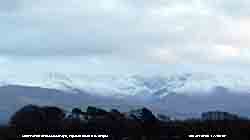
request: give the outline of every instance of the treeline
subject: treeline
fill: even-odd
[[[226,135],[226,138],[222,138],[220,139],[233,140],[250,140],[250,121],[246,119],[211,121],[207,120],[205,121],[192,119],[183,121],[172,121],[168,119],[165,120],[163,115],[160,120],[159,117],[154,115],[149,109],[145,108],[130,111],[126,113],[122,113],[115,109],[108,111],[98,108],[90,106],[84,111],[79,108],[73,108],[70,112],[66,113],[63,109],[57,107],[45,106],[28,105],[23,107],[15,113],[10,118],[8,126],[4,126],[0,128],[0,140],[4,140],[21,139],[21,135],[25,134],[29,135],[34,134],[62,135],[66,134],[83,135],[108,135],[108,140],[157,140],[192,139],[198,139],[196,138],[189,138],[188,135]],[[89,138],[92,139],[104,139],[102,138]],[[39,139],[49,139],[47,138],[36,138]]]

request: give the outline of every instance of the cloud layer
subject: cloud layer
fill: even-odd
[[[0,63],[11,61],[13,65],[17,60],[24,59],[41,60],[48,61],[49,57],[55,60],[66,60],[72,63],[76,60],[90,61],[96,64],[112,64],[114,60],[117,63],[156,64],[164,65],[167,64],[194,64],[233,65],[239,64],[246,65],[250,63],[250,28],[248,27],[250,23],[250,8],[249,10],[250,2],[246,0],[237,0],[239,1],[227,0],[214,1],[206,0],[191,0],[187,2],[186,0],[111,0],[70,0],[39,0],[35,1],[29,0],[16,0],[8,1],[0,0],[0,20],[1,24],[0,29]],[[86,64],[82,62],[81,65]]]

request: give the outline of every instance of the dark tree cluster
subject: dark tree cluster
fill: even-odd
[[[102,134],[109,135],[108,140],[170,140],[193,139],[188,137],[188,135],[198,135],[209,134],[211,135],[224,134],[228,136],[221,139],[234,140],[238,139],[243,140],[250,140],[250,121],[246,119],[230,120],[210,120],[194,119],[182,121],[172,121],[167,117],[161,114],[162,115],[155,116],[149,109],[145,108],[129,111],[131,112],[122,113],[115,109],[108,111],[96,107],[90,106],[84,111],[79,108],[73,108],[69,113],[60,108],[51,106],[45,106],[27,105],[22,108],[15,113],[14,113],[9,122],[9,126],[4,126],[0,128],[0,140],[7,140],[18,139],[21,134],[73,134],[77,135],[90,134]],[[215,111],[215,115],[219,114]],[[102,137],[97,139],[103,139]],[[213,118],[214,113],[212,113]]]

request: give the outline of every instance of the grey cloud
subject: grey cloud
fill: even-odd
[[[217,11],[228,16],[238,17],[241,16],[249,16],[250,14],[250,8],[249,10],[250,1],[246,0],[234,1],[236,0],[229,0],[225,1],[227,0],[219,1],[220,0],[215,1],[211,1],[207,0],[208,5],[212,8],[217,9]]]
[[[3,23],[0,28],[3,32],[0,33],[2,39],[0,42],[0,55],[11,56],[30,56],[34,57],[55,56],[90,56],[108,55],[112,57],[129,59],[138,58],[146,63],[151,59],[147,53],[156,48],[165,48],[168,50],[181,61],[197,62],[197,58],[205,63],[207,62],[207,58],[212,45],[220,43],[228,42],[224,35],[227,28],[224,27],[224,23],[233,21],[227,19],[227,15],[245,15],[248,11],[245,7],[250,5],[247,1],[221,1],[217,3],[210,1],[201,1],[193,0],[190,2],[183,0],[178,1],[174,0],[167,1],[163,0],[126,0],[120,1],[112,0],[105,2],[96,0],[94,1],[85,1],[75,0],[71,1],[63,0],[31,2],[30,0],[25,0],[19,3],[11,2],[5,3],[1,1],[2,4],[13,9],[19,7],[15,14],[4,14],[0,18],[0,22]]]
[[[21,1],[17,0],[0,0],[0,13],[3,12],[8,12],[6,13],[16,11],[19,7],[19,2]]]

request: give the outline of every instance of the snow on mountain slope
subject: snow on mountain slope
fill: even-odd
[[[120,76],[104,75],[98,75],[94,76],[88,75],[75,75],[56,73],[47,73],[43,75],[35,76],[34,80],[26,80],[25,78],[15,77],[13,78],[9,77],[6,81],[2,82],[1,81],[2,85],[11,84],[31,86],[36,86],[55,89],[75,91],[85,91],[89,93],[102,95],[107,96],[123,97],[126,96],[148,96],[155,95],[161,97],[163,97],[171,93],[194,94],[196,93],[203,94],[207,93],[216,87],[220,86],[234,91],[246,92],[247,93],[250,89],[250,77],[235,75],[217,75],[205,73],[187,73],[181,74],[149,76],[133,75]]]
[[[10,76],[6,78],[0,78],[4,80],[2,80],[1,85],[13,84],[18,85],[33,86],[37,86],[47,88],[75,91],[70,93],[72,93],[80,91],[84,91],[89,93],[107,96],[119,97],[130,96],[148,96],[155,95],[161,97],[163,97],[171,93],[193,94],[198,93],[203,94],[207,93],[216,87],[220,86],[231,90],[243,92],[247,93],[250,89],[250,77],[246,77],[237,75],[219,75],[204,73],[189,73],[179,74],[150,76],[136,75],[117,76],[109,75],[74,75],[58,73],[44,73],[46,74],[33,76],[32,75],[33,79],[25,79],[25,77]]]
[[[250,98],[249,90],[250,88],[250,80],[247,76],[222,75],[218,75],[203,73],[192,73],[165,75],[146,76],[138,75],[117,76],[105,75],[74,75],[58,73],[44,73],[46,74],[32,76],[34,79],[28,79],[21,76],[16,76],[0,77],[2,80],[0,88],[0,95],[2,96],[0,112],[8,110],[12,111],[23,105],[28,103],[41,104],[54,104],[68,107],[71,106],[78,106],[92,104],[103,106],[107,106],[112,108],[117,107],[129,110],[135,106],[146,106],[157,112],[165,112],[182,117],[199,116],[199,113],[205,110],[217,109],[232,112],[240,113],[250,117],[248,105]],[[186,96],[188,95],[205,95],[203,96]],[[6,114],[0,114],[0,116],[4,116]],[[239,93],[246,93],[243,95],[237,93]]]

